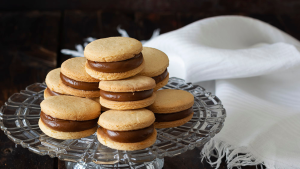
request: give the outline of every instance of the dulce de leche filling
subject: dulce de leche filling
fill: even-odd
[[[140,53],[131,58],[126,60],[113,62],[99,62],[87,60],[88,65],[94,70],[101,72],[108,73],[117,73],[126,72],[134,69],[141,65],[143,61],[143,57],[142,53]]]
[[[55,92],[51,90],[47,87],[46,89],[45,89],[48,94],[52,96],[54,96],[63,95],[63,94],[56,92]]]
[[[151,90],[140,91],[130,92],[110,92],[108,91],[100,90],[100,96],[108,100],[115,101],[136,101],[145,99],[153,95],[153,89],[149,89]]]
[[[155,122],[166,122],[179,120],[184,118],[188,116],[192,113],[193,113],[193,111],[192,107],[190,108],[179,112],[171,113],[154,113],[156,119]]]
[[[150,78],[153,78],[155,80],[156,84],[157,84],[162,81],[167,77],[168,73],[167,68],[163,73],[157,76],[153,77]]]
[[[48,127],[52,129],[57,131],[68,132],[75,132],[87,130],[93,128],[97,126],[97,124],[98,118],[92,120],[82,121],[65,120],[52,117],[52,116],[47,115],[43,112],[41,110],[40,116],[43,123]]]
[[[66,76],[61,73],[60,72],[60,76],[62,83],[64,83],[66,85],[76,89],[90,91],[95,91],[99,90],[98,85],[99,87],[99,82],[85,82],[77,81]]]
[[[97,132],[101,135],[105,135],[114,141],[124,143],[131,143],[140,142],[145,140],[151,136],[154,130],[154,125],[152,124],[151,126],[141,129],[137,130],[125,131],[114,131],[106,129],[102,127],[98,128]]]

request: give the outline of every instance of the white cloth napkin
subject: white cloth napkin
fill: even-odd
[[[222,16],[201,20],[174,31],[163,34],[147,42],[145,46],[153,47],[163,51],[170,57],[170,65],[169,69],[170,75],[182,78],[189,82],[199,83],[208,90],[213,90],[221,100],[227,112],[227,116],[224,127],[202,150],[202,155],[208,158],[212,155],[219,157],[217,161],[208,161],[218,167],[222,157],[226,156],[229,168],[239,166],[264,164],[269,169],[281,169],[300,168],[300,54],[298,50],[300,46],[300,42],[287,34],[268,24],[252,18],[237,16]],[[213,150],[217,151],[216,155]]]

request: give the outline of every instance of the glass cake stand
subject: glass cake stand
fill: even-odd
[[[178,127],[163,129],[157,129],[157,140],[153,146],[142,150],[134,151],[122,151],[109,148],[99,143],[95,134],[85,138],[70,140],[60,140],[49,137],[42,132],[38,125],[40,110],[40,104],[43,99],[43,92],[46,87],[45,83],[35,83],[27,87],[19,93],[14,93],[0,110],[0,126],[9,139],[25,148],[27,148],[31,151],[40,155],[48,155],[51,157],[57,157],[62,160],[66,161],[67,168],[75,168],[79,169],[90,168],[97,168],[101,169],[112,168],[128,168],[151,169],[162,169],[165,156],[172,157],[193,149],[201,146],[208,142],[212,137],[222,129],[226,115],[226,112],[220,100],[202,87],[188,83],[181,79],[172,77],[163,89],[178,89],[187,91],[193,94],[195,99],[193,107],[194,114],[192,119],[184,125]]]

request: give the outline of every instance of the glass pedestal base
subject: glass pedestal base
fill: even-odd
[[[173,77],[169,79],[169,83],[162,88],[165,89],[177,89],[186,91],[194,95],[193,116],[190,121],[181,126],[171,128],[157,129],[157,141],[151,146],[142,150],[130,151],[125,151],[112,149],[101,144],[97,139],[96,133],[87,137],[78,139],[62,140],[52,138],[44,134],[40,129],[38,123],[41,111],[40,104],[44,99],[44,91],[47,86],[43,83],[35,83],[26,87],[26,89],[12,95],[5,104],[0,109],[0,128],[15,144],[19,144],[30,151],[42,155],[48,155],[51,157],[57,157],[61,160],[66,161],[67,168],[85,169],[92,168],[105,169],[114,168],[149,169],[162,169],[164,161],[163,158],[167,156],[172,157],[183,153],[196,147],[201,147],[223,128],[226,115],[226,111],[223,106],[220,99],[200,86],[187,83],[182,79]]]
[[[164,159],[157,158],[154,160],[149,162],[139,163],[135,163],[121,162],[113,164],[96,164],[93,162],[88,163],[72,162],[65,162],[66,166],[67,169],[124,169],[130,168],[149,169],[162,169],[164,164]]]

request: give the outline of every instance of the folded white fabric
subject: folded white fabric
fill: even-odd
[[[300,52],[300,43],[295,39],[274,27],[258,20],[246,17],[236,16],[222,16],[201,20],[174,31],[163,34],[147,42],[145,46],[157,48],[165,52],[170,57],[170,65],[169,69],[170,75],[182,78],[189,82],[203,84],[207,90],[215,90],[216,95],[220,98],[227,112],[227,116],[224,127],[202,150],[202,155],[208,158],[212,155],[219,157],[216,162],[210,161],[211,164],[219,165],[222,157],[226,156],[229,168],[247,165],[255,165],[262,164],[271,169],[279,169],[300,168]],[[212,151],[217,150],[217,155]]]

